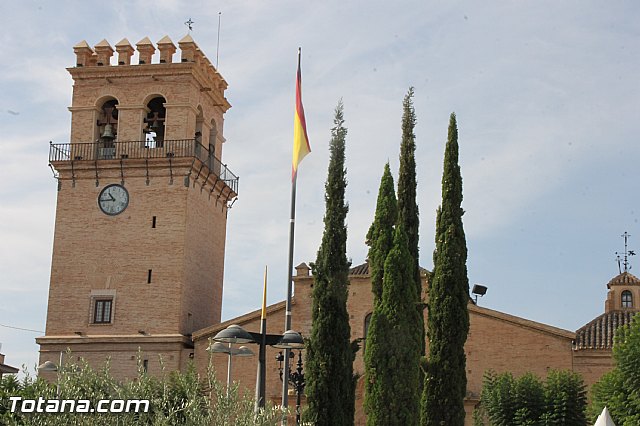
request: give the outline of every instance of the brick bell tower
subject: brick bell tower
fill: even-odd
[[[104,39],[92,49],[84,40],[75,46],[76,66],[67,69],[74,80],[72,106],[71,137],[69,143],[51,143],[49,160],[58,180],[58,191],[51,275],[45,336],[35,339],[40,346],[40,361],[67,362],[70,355],[75,362],[81,357],[100,367],[109,357],[112,372],[118,379],[137,375],[137,353],[142,350],[143,368],[154,374],[160,371],[159,355],[168,371],[183,368],[193,354],[192,331],[220,322],[227,211],[237,196],[238,178],[221,162],[223,142],[223,115],[231,107],[224,95],[227,84],[189,35],[179,41],[180,57],[174,62],[176,47],[168,36],[158,41],[159,61],[154,62],[156,47],[146,36],[133,48],[126,38],[116,44],[117,65],[112,65],[113,47]],[[137,49],[137,64],[131,62]]]

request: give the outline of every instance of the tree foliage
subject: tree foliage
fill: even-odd
[[[425,355],[425,335],[422,298],[422,285],[419,261],[419,211],[416,199],[417,195],[417,184],[415,154],[416,148],[414,128],[416,124],[416,117],[413,102],[414,90],[411,86],[403,99],[402,134],[399,159],[398,194],[397,208],[398,212],[398,222],[402,224],[407,235],[408,249],[413,261],[413,287],[415,292],[416,308],[419,314],[416,318],[415,332],[420,333],[421,347],[421,355]]]
[[[550,371],[545,382],[541,381],[538,377],[531,373],[527,373],[519,378],[514,378],[511,373],[498,374],[491,372],[485,374],[481,398],[481,408],[480,413],[484,413],[492,426],[584,426],[586,422],[586,388],[580,375],[570,371]],[[485,424],[475,416],[476,425]]]
[[[84,361],[68,361],[58,374],[58,385],[27,374],[20,381],[11,374],[0,379],[0,425],[64,426],[71,425],[105,426],[110,425],[151,425],[155,426],[188,425],[198,426],[221,425],[278,425],[282,414],[271,406],[256,416],[254,412],[254,401],[247,395],[239,396],[237,386],[232,387],[228,396],[224,385],[217,381],[210,362],[206,377],[199,377],[192,365],[183,373],[178,371],[164,372],[159,378],[144,373],[140,360],[138,377],[131,381],[119,382],[111,376],[108,362],[102,369],[94,370]],[[65,413],[31,413],[11,412],[12,396],[37,401],[39,397],[48,400],[89,400],[94,408],[100,400],[149,400],[149,411],[145,413],[70,413],[68,408]]]
[[[592,403],[589,410],[590,416],[593,420],[598,416],[606,405],[615,423],[620,426],[636,426],[640,424],[640,314],[636,314],[629,325],[620,327],[616,333],[614,341],[613,355],[615,366],[613,370],[603,376],[592,388]]]
[[[366,237],[366,242],[369,247],[368,260],[374,298],[374,306],[381,300],[383,284],[384,265],[387,256],[393,245],[393,240],[394,226],[397,220],[397,203],[395,194],[393,178],[390,171],[388,162],[385,166],[379,189],[375,214],[374,221],[370,227]]]
[[[350,425],[354,423],[355,381],[353,373],[353,363],[355,353],[350,342],[350,328],[347,307],[349,262],[346,255],[347,229],[345,223],[348,207],[345,201],[346,178],[345,161],[345,142],[347,130],[344,126],[343,107],[340,101],[335,111],[334,127],[330,144],[330,160],[325,188],[326,211],[324,218],[325,227],[321,245],[318,251],[316,262],[311,265],[314,277],[314,283],[312,295],[312,329],[307,349],[306,372],[306,393],[308,401],[308,417],[317,425]]]
[[[466,359],[464,348],[469,328],[469,318],[467,308],[469,288],[466,265],[467,251],[462,219],[462,179],[458,162],[458,134],[455,114],[451,113],[444,159],[442,185],[442,204],[437,211],[436,226],[436,248],[434,252],[434,268],[429,285],[428,322],[429,356],[424,385],[421,416],[421,424],[428,426],[434,425],[463,426],[465,417],[464,400],[466,393]]]
[[[368,333],[365,360],[367,365],[365,406],[368,425],[395,425],[402,426],[418,424],[419,396],[420,342],[414,327],[418,313],[415,307],[415,293],[412,286],[413,260],[409,252],[407,239],[402,222],[395,229],[393,247],[385,260],[382,297],[379,304],[374,308]]]

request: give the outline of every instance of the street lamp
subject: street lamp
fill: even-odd
[[[240,326],[233,324],[222,330],[215,335],[212,340],[215,342],[230,343],[254,343],[259,345],[259,359],[256,389],[256,410],[264,408],[266,391],[265,387],[266,381],[266,368],[265,361],[266,345],[281,349],[285,349],[287,353],[292,349],[300,349],[304,348],[304,340],[300,333],[292,330],[288,330],[282,335],[270,334],[247,331]]]
[[[483,297],[486,293],[488,289],[487,287],[479,284],[475,284],[472,290],[472,294],[474,294],[475,298],[475,302],[473,302],[477,305],[478,300],[478,296]]]
[[[63,363],[63,351],[60,351],[59,358],[59,364],[57,365],[53,362],[49,360],[46,361],[42,364],[37,367],[38,372],[55,372],[59,373],[61,371]],[[60,377],[58,373],[56,388],[56,397],[59,398],[60,396]]]
[[[297,367],[295,371],[292,372],[290,367],[285,370],[289,373],[288,381],[296,391],[296,425],[300,425],[301,417],[300,412],[301,400],[301,396],[304,391],[305,385],[305,377],[303,372],[302,351],[299,349],[298,356]],[[278,368],[279,370],[280,380],[283,381],[283,361],[285,360],[285,356],[281,351],[276,356],[276,360],[279,364]],[[294,354],[290,352],[289,358],[294,358]],[[289,364],[290,360],[287,360],[287,364]]]
[[[241,346],[238,348],[233,348],[230,341],[227,346],[220,342],[215,342],[206,349],[209,351],[215,353],[223,353],[228,355],[227,383],[226,393],[228,398],[231,382],[232,358],[234,356],[245,357],[254,355],[253,351],[249,348],[245,346]]]

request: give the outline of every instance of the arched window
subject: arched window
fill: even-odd
[[[118,111],[117,107],[118,103],[117,99],[112,99],[105,102],[101,107],[97,122],[98,159],[109,159],[114,158],[115,154],[114,140],[116,140],[118,128]]]
[[[203,111],[201,106],[198,106],[197,111],[198,109],[198,113],[196,117],[196,124],[194,136],[195,141],[198,145],[202,145],[203,143],[202,133],[203,125]]]
[[[366,340],[370,323],[372,315],[372,313],[370,313],[365,316],[364,325],[363,345],[363,353],[365,352],[366,348]]]
[[[632,293],[628,290],[626,290],[622,292],[621,299],[621,304],[623,308],[632,308],[633,306],[633,300]]]
[[[98,138],[103,139],[103,138],[113,140],[117,134],[118,114],[117,106],[118,102],[115,98],[107,101],[102,105],[98,119]]]
[[[215,162],[216,155],[215,148],[217,136],[217,126],[215,120],[211,120],[211,124],[209,136],[208,155],[208,165],[210,169],[214,171],[214,173],[219,174],[220,172],[219,167],[216,166],[216,160]]]
[[[150,148],[163,147],[163,143],[165,139],[165,129],[166,109],[164,105],[166,102],[165,98],[159,96],[152,99],[147,104],[148,113],[144,121],[147,125],[143,130],[146,135],[145,138],[145,146]]]

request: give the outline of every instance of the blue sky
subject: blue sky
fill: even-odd
[[[640,81],[640,6],[634,2],[554,1],[523,2],[415,1],[392,3],[379,1],[269,2],[248,1],[56,2],[28,0],[0,2],[0,40],[3,54],[0,87],[0,324],[44,331],[57,186],[47,165],[48,141],[65,142],[69,137],[72,81],[65,68],[74,65],[72,46],[84,39],[93,46],[105,38],[113,45],[126,36],[134,44],[147,35],[155,43],[167,34],[176,42],[186,33],[185,20],[195,20],[192,36],[205,53],[215,62],[218,12],[222,12],[219,69],[230,85],[226,95],[233,107],[225,116],[223,160],[240,178],[240,197],[229,213],[223,310],[225,320],[259,307],[264,264],[269,266],[269,304],[285,299],[294,87],[297,47],[302,46],[303,94],[312,152],[302,163],[299,176],[295,264],[314,260],[323,230],[324,191],[332,113],[340,98],[346,104],[349,254],[355,266],[366,259],[365,235],[373,216],[379,180],[386,160],[397,178],[402,98],[410,85],[415,87],[418,191],[421,265],[432,269],[435,211],[439,203],[443,153],[449,114],[455,110],[458,120],[470,284],[480,283],[490,288],[481,305],[573,331],[603,312],[607,281],[618,273],[614,252],[623,250],[622,232],[630,232],[630,249],[640,248],[639,147]],[[0,341],[9,364],[34,366],[37,361],[36,333],[0,327]]]

